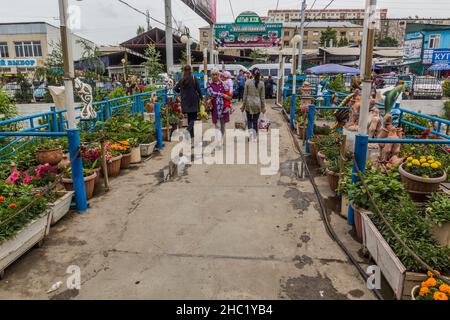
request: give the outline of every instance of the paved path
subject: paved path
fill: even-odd
[[[92,199],[89,212],[80,215],[72,213],[53,227],[42,248],[32,250],[8,269],[5,278],[0,283],[0,298],[73,299],[295,299],[373,299],[355,268],[334,242],[328,237],[319,214],[317,200],[308,180],[298,180],[292,172],[291,165],[299,157],[294,152],[287,129],[278,111],[268,110],[274,127],[281,130],[280,156],[281,170],[274,176],[261,176],[258,165],[194,165],[188,168],[186,175],[161,183],[159,178],[160,170],[169,164],[169,147],[160,155],[140,166],[112,180],[112,190],[106,194]],[[65,285],[66,267],[74,264],[81,267],[81,290],[68,290]],[[63,281],[61,288],[47,295],[47,290],[57,281]],[[344,220],[338,220],[339,227],[347,233],[348,227]]]

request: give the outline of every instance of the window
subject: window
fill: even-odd
[[[319,34],[319,32],[317,31],[313,31],[313,36],[318,36]]]
[[[345,31],[341,31],[340,34],[341,37],[346,37],[346,32]]]
[[[439,48],[440,44],[440,35],[430,35],[429,40],[429,48],[431,49],[435,49]]]
[[[355,36],[355,32],[354,31],[350,31],[349,34],[349,36]]]
[[[284,34],[285,37],[289,37],[290,33],[289,31],[285,31]]]
[[[8,58],[9,56],[8,46],[6,42],[0,42],[0,57],[3,58]]]
[[[204,36],[202,37],[208,37],[209,36],[209,32],[207,31],[203,31],[202,35]]]
[[[23,41],[21,42],[14,42],[16,57],[29,57],[42,56],[41,42],[39,41]]]
[[[205,41],[203,42],[203,46],[208,47],[208,43],[209,42]]]
[[[363,32],[361,31],[359,31],[359,36],[362,36],[363,34]]]
[[[289,41],[284,41],[284,45],[285,47],[289,47]]]
[[[307,40],[303,40],[303,46],[306,47],[307,47],[308,43],[308,41]]]
[[[312,41],[312,45],[318,45],[318,41]]]

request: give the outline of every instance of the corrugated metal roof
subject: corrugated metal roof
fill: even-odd
[[[329,54],[335,55],[339,55],[344,56],[346,55],[351,56],[359,56],[360,54],[360,48],[358,47],[341,47],[323,48],[321,46],[320,50],[322,50]]]
[[[325,28],[329,27],[334,28],[362,28],[362,26],[357,24],[352,23],[347,21],[311,21],[305,23],[305,27],[308,28]],[[301,23],[299,22],[283,22],[283,27],[291,28],[300,27]]]

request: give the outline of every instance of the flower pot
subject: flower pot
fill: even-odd
[[[426,201],[428,195],[438,190],[441,183],[446,181],[447,175],[445,172],[441,177],[433,178],[426,178],[414,175],[408,172],[404,169],[405,163],[403,163],[399,168],[400,177],[406,189],[411,196],[414,201],[418,201],[422,202]]]
[[[146,157],[150,156],[153,152],[157,143],[155,140],[154,142],[147,144],[140,144],[140,149],[141,155],[142,157]]]
[[[114,157],[107,161],[107,167],[108,177],[116,177],[119,175],[120,171],[120,170],[122,155],[121,155]]]
[[[348,218],[349,200],[346,196],[342,195],[341,200],[341,208],[340,215],[343,217],[347,219]]]
[[[448,222],[443,224],[439,227],[438,225],[433,225],[432,232],[433,237],[441,246],[445,246],[450,247],[450,222]]]
[[[131,153],[127,153],[129,154],[122,154],[122,157],[120,167],[122,169],[128,169],[130,165],[131,157]]]
[[[411,291],[411,300],[416,300],[416,298],[419,294],[421,285],[420,287],[420,285],[416,285],[418,286],[414,286]]]
[[[0,243],[0,279],[3,278],[5,268],[7,267],[19,258],[35,245],[41,242],[48,233],[50,225],[50,212],[46,211],[45,213],[28,223],[25,227],[18,231],[13,238]]]
[[[95,172],[91,175],[86,177],[84,177],[85,188],[86,194],[87,199],[91,199],[93,195],[95,184],[95,180],[97,175]],[[66,178],[62,178],[62,181],[66,190],[69,191],[74,191],[73,184],[73,180],[71,179]]]
[[[306,136],[306,127],[304,126],[297,126],[297,133],[299,137],[301,140],[305,140]]]
[[[339,173],[336,173],[326,169],[326,174],[327,178],[330,188],[333,192],[336,192],[338,188],[339,182]]]
[[[94,171],[97,175],[95,179],[95,185],[99,184],[101,180],[101,179],[103,176],[101,167],[97,168],[95,168]]]
[[[52,166],[58,165],[58,164],[63,158],[63,152],[61,147],[53,149],[47,149],[37,150],[36,153],[36,157],[39,163],[43,165],[47,164],[47,163]]]
[[[53,225],[63,217],[69,212],[72,199],[74,192],[72,191],[69,191],[65,192],[60,192],[61,197],[56,200],[55,202],[48,204],[51,214],[51,225]]]
[[[142,159],[141,158],[141,154],[140,147],[135,147],[131,149],[130,163],[134,164],[136,163],[140,163]]]
[[[163,127],[162,130],[162,135],[163,141],[170,141],[170,136],[169,129],[167,127]]]
[[[324,168],[325,166],[325,156],[321,151],[317,151],[316,154],[316,158],[317,162],[321,168]]]
[[[359,242],[362,242],[363,240],[363,230],[361,217],[360,208],[356,207],[357,206],[352,206],[354,210],[354,221],[355,225],[356,237]]]

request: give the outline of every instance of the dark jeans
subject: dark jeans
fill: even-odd
[[[255,114],[251,114],[248,112],[246,112],[247,118],[247,124],[248,130],[252,130],[251,129],[255,130],[256,133],[258,133],[258,121],[260,114],[260,113]]]
[[[240,86],[239,85],[238,92],[238,101],[241,101],[243,98],[244,91],[244,87]]]
[[[187,130],[190,134],[192,140],[194,137],[194,126],[195,122],[197,119],[197,112],[188,112],[187,115],[187,119],[188,123]]]

